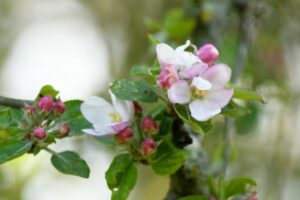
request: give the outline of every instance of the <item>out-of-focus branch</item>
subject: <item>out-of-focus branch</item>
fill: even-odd
[[[232,3],[233,8],[237,10],[240,18],[239,29],[239,46],[237,51],[236,62],[236,66],[231,78],[232,83],[234,84],[238,81],[244,70],[246,60],[247,56],[247,51],[251,35],[251,25],[252,15],[250,7],[250,1],[246,0],[233,0]],[[227,168],[230,160],[231,152],[231,143],[233,132],[234,123],[232,119],[230,118],[226,118],[225,125],[225,129],[224,142],[225,146],[224,153],[224,159],[223,170],[224,174],[226,174]]]
[[[16,108],[22,108],[26,106],[27,105],[33,104],[33,101],[26,100],[16,99],[0,96],[0,105]]]

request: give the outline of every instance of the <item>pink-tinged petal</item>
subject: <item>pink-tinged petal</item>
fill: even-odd
[[[101,126],[111,123],[111,120],[110,113],[115,112],[115,111],[112,105],[102,98],[94,96],[88,98],[81,104],[80,108],[83,115],[86,119],[94,125]]]
[[[202,99],[197,99],[189,104],[189,108],[192,117],[199,121],[206,121],[213,117],[221,112],[221,108],[214,104],[206,100]]]
[[[162,67],[164,67],[169,64],[171,63],[175,56],[175,50],[171,47],[168,45],[164,43],[161,43],[157,45],[156,48],[157,57]]]
[[[125,122],[116,123],[112,125],[111,124],[112,129],[116,132],[119,132],[129,126],[129,121],[123,121]]]
[[[169,89],[171,85],[179,80],[177,69],[173,66],[172,65],[168,65],[163,69],[159,75],[157,82],[158,85],[163,88],[168,89]]]
[[[134,113],[134,106],[132,102],[131,101],[121,100],[117,98],[116,97],[110,90],[109,91],[112,101],[113,106],[116,112],[119,113],[122,119],[122,121],[131,121],[129,120],[133,119]]]
[[[212,91],[211,91],[204,97],[205,99],[206,100],[216,105],[221,108],[222,108],[228,104],[233,95],[233,89],[228,89],[222,88],[224,89],[220,89]]]
[[[199,63],[195,64],[188,68],[183,70],[180,72],[180,76],[182,76],[182,77],[187,79],[191,79],[203,73],[208,67],[208,65],[204,63]]]
[[[223,64],[217,64],[210,67],[206,70],[205,70],[201,76],[203,78],[207,80],[213,84],[213,85],[212,89],[216,89],[224,87],[225,84],[230,80],[231,74],[231,70],[227,65]]]
[[[170,88],[167,93],[168,93],[168,97],[171,103],[174,103],[185,104],[189,102],[191,97],[190,88],[187,82],[185,81],[179,81],[175,83],[170,87]]]
[[[105,127],[95,127],[95,129],[83,129],[82,131],[87,134],[95,136],[100,136],[113,135],[117,133],[112,129],[112,128],[108,126],[103,126]]]
[[[193,79],[191,85],[192,86],[196,87],[199,90],[210,90],[212,86],[212,84],[208,81],[204,79],[201,77],[197,77]]]

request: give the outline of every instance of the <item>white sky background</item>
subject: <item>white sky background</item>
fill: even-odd
[[[19,2],[16,10],[17,20],[17,24],[20,28],[20,33],[13,45],[11,54],[8,59],[1,74],[1,89],[3,94],[17,98],[24,98],[33,99],[41,87],[46,84],[50,84],[60,90],[63,99],[76,98],[82,98],[100,91],[107,87],[109,80],[109,73],[107,51],[103,40],[100,33],[92,23],[92,21],[87,12],[77,1],[71,0],[29,0]]]

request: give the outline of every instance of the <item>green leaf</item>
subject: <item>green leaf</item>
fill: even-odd
[[[152,84],[153,83],[156,83],[156,76],[155,74],[157,73],[157,68],[153,68],[152,66],[152,68],[148,66],[142,66],[136,65],[132,67],[130,73],[135,76],[138,76],[146,78],[150,80]],[[159,72],[160,70],[160,68],[158,68]]]
[[[230,180],[226,181],[224,184],[224,189],[225,195],[224,195],[226,199],[232,196],[239,194],[241,194],[247,191],[247,187],[250,186],[256,186],[256,182],[251,178],[247,177],[243,177],[241,178],[237,178]]]
[[[82,129],[84,129],[92,127],[92,126],[83,116],[80,110],[80,106],[82,102],[81,100],[72,100],[64,102],[66,107],[66,111],[64,113],[62,117],[62,120],[68,123],[70,127],[70,132],[69,136],[75,136],[82,135]]]
[[[115,157],[105,175],[106,181],[109,188],[112,192],[112,200],[126,200],[129,195],[130,192],[133,188],[136,183],[137,179],[137,170],[131,155],[127,153],[123,154],[122,154]]]
[[[185,152],[177,148],[170,142],[165,140],[158,147],[154,157],[152,167],[156,174],[163,176],[169,176],[177,171],[183,164],[185,160]]]
[[[189,112],[188,108],[182,105],[176,104],[174,104],[174,109],[179,117],[187,124],[191,127],[194,132],[195,130],[195,132],[203,135],[210,131],[212,129],[212,125],[211,121],[201,122],[198,121],[191,117]]]
[[[259,101],[263,103],[265,103],[265,102],[262,97],[262,96],[256,93],[255,91],[243,88],[235,87],[234,86],[234,91],[233,98],[241,99],[246,100],[255,100]]]
[[[0,126],[4,127],[8,127],[11,123],[12,122],[12,118],[11,113],[9,108],[5,108],[7,109],[2,109],[0,112]]]
[[[9,127],[4,130],[8,138],[15,139],[22,139],[24,137],[25,133],[26,132],[22,129],[18,127],[12,126]]]
[[[22,155],[28,151],[31,147],[32,143],[30,142],[25,142],[13,139],[9,139],[7,140],[0,140],[0,164],[1,164],[8,161],[18,157]]]
[[[66,174],[73,175],[85,178],[88,178],[90,173],[90,170],[85,160],[81,159],[79,155],[77,153],[70,151],[64,151],[64,152],[52,154],[51,161],[53,165],[56,169],[62,173]]]
[[[189,195],[191,196],[187,196],[179,199],[180,200],[209,200],[209,198],[205,196],[201,195]]]
[[[53,97],[53,98],[57,98],[56,97],[59,92],[60,91],[58,91],[53,88],[54,87],[50,85],[46,85],[42,87],[39,93],[38,97],[43,97],[41,96],[49,95]]]
[[[173,122],[173,118],[169,116],[166,115],[162,120],[159,127],[159,135],[167,135],[169,132],[171,128]]]
[[[151,103],[156,102],[158,98],[156,94],[148,84],[142,81],[136,81],[136,82],[122,79],[124,80],[118,80],[114,82],[111,86],[111,91],[115,94],[117,98],[125,100],[132,100],[142,102]]]
[[[227,106],[223,108],[221,114],[232,117],[240,117],[245,115],[249,113],[249,110],[247,108],[237,105],[235,102],[231,101]]]

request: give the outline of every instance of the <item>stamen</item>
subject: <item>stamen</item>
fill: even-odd
[[[208,90],[200,90],[196,88],[198,87],[192,86],[191,89],[192,96],[196,98],[201,98],[207,94],[208,92]]]
[[[111,121],[114,122],[122,122],[122,118],[119,113],[115,112],[113,112],[109,114],[111,118]]]

